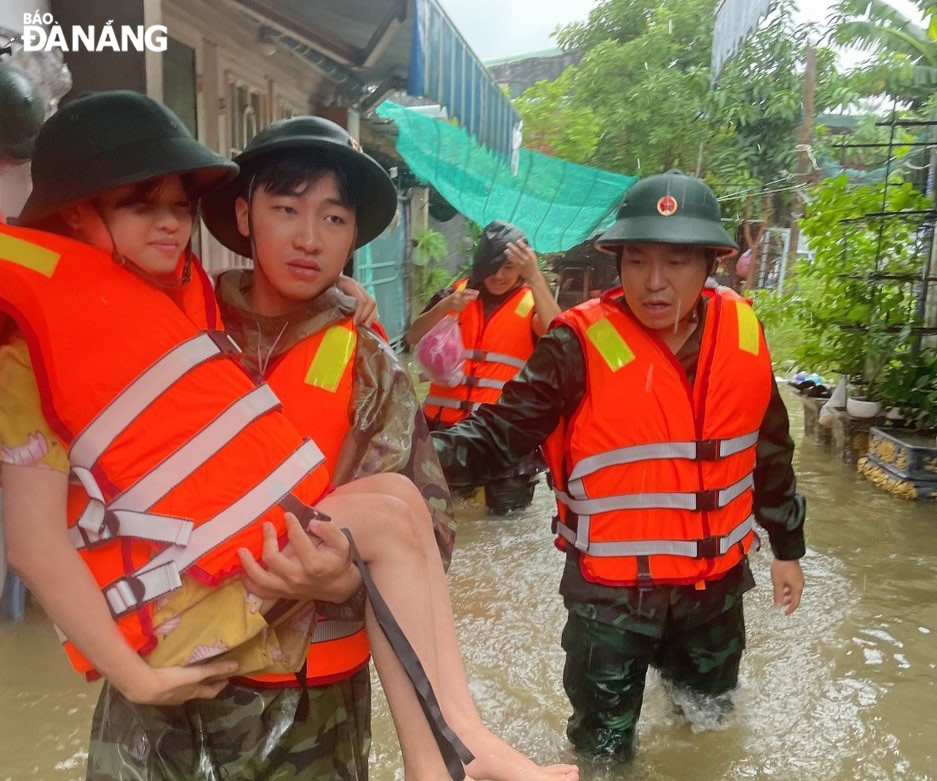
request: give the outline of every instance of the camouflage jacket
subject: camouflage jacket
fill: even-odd
[[[409,374],[389,346],[370,329],[359,327],[354,373],[352,407],[349,432],[342,446],[333,479],[334,484],[343,484],[365,476],[387,472],[398,472],[410,478],[419,489],[431,510],[437,540],[444,565],[448,568],[454,543],[455,523],[451,497]],[[308,337],[354,313],[354,301],[332,286],[296,314],[278,317],[266,317],[251,311],[246,294],[252,283],[252,271],[236,270],[225,273],[218,278],[216,291],[226,329],[242,349],[245,368],[254,376],[262,376],[275,359]]]

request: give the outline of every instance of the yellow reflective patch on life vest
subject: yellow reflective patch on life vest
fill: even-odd
[[[739,349],[758,356],[760,350],[760,332],[758,320],[751,306],[746,302],[741,300],[736,302],[739,333]]]
[[[605,318],[589,326],[586,332],[586,336],[595,347],[613,372],[622,368],[634,360],[635,356],[631,349],[609,320]]]
[[[356,331],[342,326],[332,326],[327,330],[309,367],[304,382],[332,393],[336,391],[354,353],[357,339]]]
[[[50,278],[53,274],[61,255],[54,251],[8,234],[0,233],[0,260],[5,260],[24,267]]]
[[[531,290],[527,290],[523,296],[515,309],[515,314],[521,317],[526,317],[534,306],[534,298]]]

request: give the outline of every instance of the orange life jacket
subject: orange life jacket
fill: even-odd
[[[237,550],[245,546],[259,561],[262,550],[261,522],[270,520],[285,541],[284,508],[302,513],[303,505],[313,505],[328,488],[329,478],[322,453],[314,442],[303,439],[279,410],[280,403],[268,385],[256,386],[236,362],[237,347],[216,325],[217,312],[209,283],[199,271],[181,297],[185,312],[165,294],[90,246],[38,230],[0,226],[0,309],[12,317],[26,338],[47,421],[67,448],[72,475],[79,485],[69,493],[68,534],[101,588],[113,616],[131,647],[145,655],[154,645],[151,603],[180,586],[183,572],[211,586],[241,571]],[[66,647],[77,670],[91,673],[91,665],[76,648]]]
[[[423,411],[428,421],[451,425],[466,417],[483,403],[496,403],[500,397],[504,385],[515,377],[523,367],[535,347],[532,322],[535,313],[533,293],[525,284],[509,296],[486,320],[482,300],[478,298],[468,304],[459,315],[458,320],[465,350],[464,379],[460,384],[450,387],[434,383],[430,385]],[[468,280],[461,280],[454,285],[456,291],[467,287]]]
[[[265,378],[283,404],[283,412],[301,433],[313,435],[325,455],[330,474],[334,472],[341,447],[349,431],[352,418],[352,397],[357,338],[357,332],[350,317],[308,337],[283,354],[271,365]],[[321,685],[348,678],[366,665],[370,657],[370,647],[363,622],[325,620],[320,615],[307,657],[306,674],[309,685]],[[293,674],[268,674],[249,678],[267,685],[292,686],[296,680]]]
[[[560,550],[572,545],[580,551],[580,570],[588,581],[617,586],[666,583],[687,584],[717,579],[744,558],[753,540],[753,475],[756,443],[774,381],[768,350],[758,321],[748,302],[730,291],[703,291],[710,299],[704,327],[697,374],[693,388],[671,350],[613,299],[622,295],[619,288],[565,312],[553,324],[570,326],[581,342],[587,374],[585,396],[574,415],[553,433],[544,448],[559,509],[554,525]]]

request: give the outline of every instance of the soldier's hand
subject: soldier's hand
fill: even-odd
[[[348,540],[337,526],[329,522],[311,521],[306,530],[292,513],[285,513],[286,528],[291,550],[287,552],[280,551],[275,529],[271,523],[263,524],[264,544],[262,558],[266,568],[261,567],[245,548],[238,553],[245,573],[245,587],[251,592],[264,599],[316,600],[340,603],[351,597],[361,585],[360,576],[352,561]]]
[[[163,706],[178,705],[193,699],[211,699],[218,695],[238,669],[237,663],[233,661],[211,661],[201,664],[184,667],[147,668],[147,674],[136,674],[130,684],[122,686],[114,682],[129,701],[138,704]]]
[[[774,605],[780,608],[785,608],[785,615],[790,615],[799,607],[805,582],[804,576],[798,560],[786,561],[775,559],[771,565],[771,574],[774,592]]]
[[[445,299],[447,311],[456,312],[460,312],[464,310],[467,305],[478,297],[480,291],[473,289],[466,288],[454,292]]]
[[[341,292],[355,299],[356,303],[356,309],[354,315],[354,323],[369,328],[378,316],[377,302],[362,285],[352,278],[341,274],[336,280],[335,284]]]

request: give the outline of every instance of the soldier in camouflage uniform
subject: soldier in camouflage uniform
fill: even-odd
[[[728,545],[741,561],[717,572],[686,584],[655,579],[639,546],[694,545],[695,560],[712,563],[724,555],[719,538],[687,539],[653,528],[636,543],[605,543],[635,554],[603,554],[636,568],[638,575],[597,578],[586,568],[593,542],[591,530],[584,541],[576,532],[578,517],[572,509],[565,519],[568,535],[559,541],[567,552],[560,588],[569,616],[561,641],[566,654],[564,685],[573,709],[566,733],[577,750],[595,757],[631,758],[648,666],[657,668],[676,702],[687,712],[701,707],[718,718],[729,712],[745,642],[742,595],[755,585],[746,556]],[[641,180],[625,195],[615,225],[599,238],[596,245],[616,256],[624,287],[589,305],[630,318],[632,332],[649,331],[660,349],[649,348],[670,376],[675,370],[687,390],[710,377],[708,357],[700,362],[706,320],[713,310],[712,297],[701,293],[718,256],[738,249],[722,227],[716,198],[703,181],[674,172]],[[591,440],[601,443],[606,436],[595,407],[598,397],[587,362],[585,338],[561,317],[540,341],[518,378],[507,384],[497,405],[485,405],[465,421],[432,435],[451,486],[482,483],[543,443],[561,426],[567,437],[556,458],[565,472],[571,460],[569,438],[583,429],[574,427],[584,409],[597,428]],[[790,613],[799,605],[804,580],[798,560],[804,555],[804,499],[796,493],[787,412],[763,358],[766,410],[760,426],[746,448],[716,459],[747,452],[753,463],[750,512],[767,534],[775,558],[772,569],[776,603]],[[610,363],[610,380],[620,395],[606,394],[604,404],[613,404],[624,428],[631,426],[628,400],[651,394],[656,379],[651,372],[629,387],[615,386],[617,372],[633,359],[626,346],[617,368]],[[651,523],[639,514],[651,508],[669,511],[670,504],[652,504],[649,500],[626,511],[641,530]],[[641,486],[618,484],[616,494],[642,493],[643,477]],[[609,435],[608,460],[621,444]],[[698,380],[698,363],[705,363],[708,372]],[[680,556],[666,554],[655,557],[666,562]],[[670,425],[669,415],[659,425],[664,430]],[[607,317],[597,324],[614,328]],[[657,408],[667,415],[666,399]],[[710,456],[674,456],[673,460]],[[644,462],[665,456],[642,456]],[[618,468],[631,462],[611,461]]]
[[[367,667],[342,680],[301,690],[298,683],[270,686],[237,679],[212,700],[193,700],[176,707],[139,706],[128,701],[106,683],[94,714],[87,776],[94,781],[124,781],[130,779],[252,779],[268,781],[299,778],[367,781],[370,744],[370,673]],[[432,514],[435,534],[444,566],[448,568],[454,543],[455,525],[450,494],[408,373],[390,349],[371,329],[358,325],[350,423],[331,481],[337,485],[383,472],[398,472],[410,478],[425,497]],[[226,329],[241,347],[246,370],[260,377],[265,368],[308,337],[356,313],[357,300],[333,285],[304,305],[301,312],[282,317],[265,317],[253,312],[246,294],[252,284],[252,271],[232,271],[220,276],[217,292]],[[363,591],[346,605],[322,607],[333,620],[363,619]],[[232,209],[229,202],[215,208],[206,203],[206,220],[214,231],[219,208]],[[355,292],[355,286],[342,279],[343,288]],[[308,691],[308,715],[302,700]],[[359,212],[359,223],[369,217]]]

